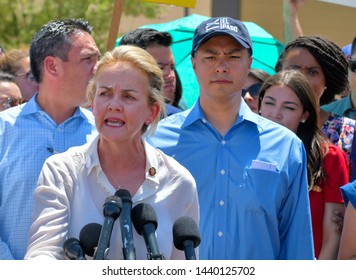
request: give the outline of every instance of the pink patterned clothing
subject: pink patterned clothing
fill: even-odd
[[[348,156],[349,164],[351,164],[351,148],[354,135],[355,125],[356,121],[352,119],[335,115],[335,114],[331,113],[327,121],[323,124],[322,129],[324,133],[331,141],[335,145],[341,148]]]

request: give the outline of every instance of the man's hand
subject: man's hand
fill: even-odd
[[[289,8],[295,12],[298,12],[299,9],[303,7],[304,3],[304,0],[284,0],[284,1],[289,7]]]

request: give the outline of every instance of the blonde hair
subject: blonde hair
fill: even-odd
[[[150,106],[157,102],[160,108],[160,112],[149,127],[145,123],[142,128],[142,134],[146,133],[152,135],[155,131],[158,123],[162,115],[165,115],[165,105],[164,98],[162,93],[163,81],[162,71],[157,65],[156,61],[148,52],[138,47],[130,45],[123,45],[115,48],[111,51],[105,53],[98,63],[95,76],[90,82],[88,86],[87,95],[89,102],[92,102],[94,98],[96,90],[97,78],[102,69],[109,66],[121,63],[129,63],[144,73],[147,77],[149,84],[148,92],[149,102]]]

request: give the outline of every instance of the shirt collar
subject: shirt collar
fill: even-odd
[[[342,100],[337,100],[328,104],[321,106],[321,110],[322,109],[328,112],[332,112],[340,116],[348,116],[349,113],[355,111],[355,109],[353,109],[351,98],[351,94],[348,95],[348,96],[341,99]]]
[[[23,107],[20,114],[23,115],[28,115],[38,113],[46,114],[49,115],[46,112],[41,109],[37,101],[38,93],[36,93],[29,101],[22,105]],[[72,117],[70,118],[80,117],[84,119],[88,119],[88,118],[83,111],[83,108],[79,107],[77,107]]]
[[[88,149],[84,152],[86,153],[85,158],[85,162],[87,169],[87,175],[89,176],[93,168],[98,167],[101,169],[100,165],[100,161],[99,161],[97,149],[100,136],[101,135],[97,135],[91,143],[89,143]]]
[[[158,154],[154,148],[142,139],[145,150],[146,156],[146,163],[145,174],[146,182],[148,179],[150,185],[157,189],[159,185],[159,179],[158,175],[159,169],[159,165]],[[97,150],[98,144],[100,137],[98,134],[92,142],[87,144],[88,146],[85,152],[86,152],[85,158],[85,162],[87,169],[87,177],[95,167],[97,168],[97,172],[102,171],[99,159]]]
[[[346,115],[346,113],[348,113],[356,110],[354,109],[353,109],[351,97],[351,92],[348,96],[343,98],[343,110],[342,115]]]
[[[262,128],[260,124],[260,117],[251,110],[242,98],[241,97],[240,109],[234,125],[236,125],[240,123],[245,120],[248,121],[252,122],[259,126],[262,130]],[[198,98],[198,99],[193,106],[192,109],[182,112],[187,114],[187,116],[182,126],[182,128],[184,128],[190,125],[194,122],[198,120],[206,120],[205,114],[204,113],[200,105],[200,98]]]
[[[22,105],[23,107],[21,111],[21,115],[25,115],[34,114],[34,113],[42,111],[37,102],[37,98],[38,94],[36,93],[33,97],[24,104]]]

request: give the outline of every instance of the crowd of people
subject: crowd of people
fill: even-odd
[[[191,61],[199,86],[199,97],[191,108],[186,108],[182,87],[171,48],[172,38],[170,34],[152,29],[135,29],[123,36],[118,46],[101,56],[92,34],[92,26],[83,19],[54,20],[44,24],[32,38],[29,49],[4,51],[0,57],[0,260],[13,260],[46,258],[69,259],[64,245],[71,237],[80,240],[81,230],[90,223],[104,223],[103,205],[114,202],[115,193],[126,190],[132,198],[132,207],[147,203],[157,213],[155,236],[164,259],[185,259],[186,255],[175,244],[171,231],[179,217],[190,217],[198,226],[202,241],[195,251],[198,258],[204,260],[260,259],[277,260],[356,259],[356,243],[353,236],[356,232],[356,168],[355,119],[353,101],[356,90],[356,37],[348,56],[332,41],[324,37],[303,35],[297,13],[304,1],[284,0],[284,13],[287,41],[275,67],[276,73],[272,75],[260,69],[252,69],[253,45],[246,26],[241,21],[228,17],[209,18],[196,27],[192,43]],[[109,259],[124,259],[122,229],[116,222],[112,227],[110,249],[105,256]],[[136,259],[147,259],[146,241],[136,229],[133,235]]]

